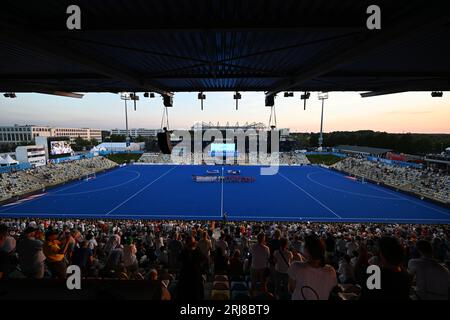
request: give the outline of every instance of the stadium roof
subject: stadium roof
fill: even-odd
[[[208,129],[242,129],[246,130],[248,129],[265,130],[267,126],[263,123],[259,122],[260,123],[254,122],[249,124],[248,122],[244,124],[240,125],[238,122],[234,125],[227,122],[225,125],[220,125],[219,121],[215,124],[211,122],[196,122],[191,128],[192,130],[201,129],[205,130]]]
[[[376,94],[418,90],[450,90],[450,1],[398,0],[379,0],[375,3],[381,7],[382,30],[368,30],[366,26],[367,8],[374,1],[360,0],[197,0],[118,1],[114,0],[42,0],[38,1],[2,0],[0,14],[0,91],[11,92],[135,92],[152,91],[165,94],[178,91],[265,91],[272,93],[286,90],[297,91],[372,91]],[[66,26],[66,8],[74,3],[81,7],[81,30],[68,30]]]
[[[381,155],[394,150],[391,149],[379,148],[360,146],[340,145],[334,147],[334,149],[344,152],[353,153],[365,154],[372,155]]]

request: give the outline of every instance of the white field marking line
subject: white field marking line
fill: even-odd
[[[181,217],[198,218],[209,218],[220,219],[221,217],[216,215],[214,216],[204,215],[206,216],[196,215],[176,215],[160,214],[156,215],[142,214],[118,214],[117,216],[115,215],[109,217],[150,217],[169,218],[175,220]],[[75,213],[64,214],[48,213],[12,213],[12,215],[22,216],[59,216],[63,217],[66,216],[86,216],[102,218],[106,217],[106,214],[90,213],[85,213],[81,214]]]
[[[29,200],[22,199],[15,203],[4,206],[0,206],[1,209],[0,212],[1,213],[5,212],[9,210],[34,201],[45,198],[47,195],[48,197],[48,193],[43,193],[42,196],[31,198],[33,199],[27,199]]]
[[[107,187],[96,189],[86,191],[69,193],[59,194],[50,194],[50,196],[64,197],[65,196],[79,195],[82,194],[91,193],[108,190],[116,188],[130,183],[140,178],[141,177],[141,173],[137,171],[132,170],[128,170],[128,172],[136,173],[137,175],[133,178],[119,184]]]
[[[284,217],[276,216],[278,217],[262,216],[230,216],[230,218],[251,219],[280,219],[289,221],[290,220],[324,220],[331,219],[338,220],[345,220],[349,221],[356,220],[360,220],[368,222],[375,221],[394,221],[409,221],[446,221],[450,219],[425,219],[419,218],[415,219],[401,218],[362,218],[358,217],[352,218],[339,218],[339,219],[327,217]]]
[[[222,170],[221,193],[221,217],[223,217],[224,213],[224,191],[223,193],[224,189],[224,168],[222,165]]]
[[[160,179],[178,167],[176,166],[175,166],[170,169],[148,184],[139,190],[131,196],[118,205],[108,212],[107,211],[106,216],[108,215],[117,209],[130,200],[142,192],[153,184]]]
[[[325,188],[339,192],[346,193],[351,195],[355,195],[363,197],[370,198],[388,200],[406,200],[395,197],[390,197],[392,198],[377,196],[367,195],[362,193],[346,191],[344,190],[328,186],[319,182],[318,182],[310,177],[311,175],[321,173],[318,171],[314,171],[316,172],[311,172],[306,175],[306,178],[310,181]]]
[[[299,220],[316,220],[325,221],[331,219],[334,221],[346,220],[347,221],[359,221],[370,222],[385,221],[395,223],[395,221],[446,221],[450,219],[423,219],[419,218],[415,219],[399,218],[362,218],[358,217],[350,218],[339,218],[339,219],[327,217],[284,217],[276,216],[278,217],[264,216],[230,216],[231,219],[235,218],[244,219],[258,219],[262,220],[267,219],[290,221]],[[97,216],[98,218],[107,217],[103,214],[61,214],[39,213],[13,213],[13,215],[28,216],[62,216],[60,217],[69,216],[90,216],[92,217]],[[158,217],[172,218],[172,215],[162,214],[157,215],[139,214],[121,214],[116,217]],[[221,218],[217,216],[213,216],[183,215],[177,215],[175,219],[176,221],[179,217],[200,218]],[[117,216],[110,216],[115,217]]]
[[[58,192],[70,189],[81,184],[82,184],[86,182],[83,178],[83,181],[81,181],[72,185],[68,186],[64,188],[59,189],[51,193],[53,195]],[[111,170],[95,178],[98,179],[99,179],[103,177],[112,173],[117,172],[116,170]]]
[[[411,199],[399,192],[389,191],[390,190],[385,190],[385,187],[374,184],[375,183],[368,182],[366,185],[371,188],[385,193],[394,196],[399,200],[402,200],[407,201],[411,203],[416,204],[425,208],[433,210],[437,212],[445,215],[450,216],[450,214],[438,209],[432,207],[422,203],[420,199],[414,199],[416,198]],[[320,167],[320,169],[325,170],[334,174],[343,177],[334,171],[325,169]]]
[[[394,195],[400,198],[398,199],[400,200],[404,200],[409,202],[437,212],[445,215],[450,216],[450,213],[448,213],[439,209],[429,206],[421,202],[423,200],[417,199],[410,199],[404,195],[400,193],[398,195],[393,193],[386,190],[381,189],[381,187],[373,185],[369,185],[369,187],[374,188],[377,190],[379,190],[384,192],[388,194]]]
[[[332,210],[316,198],[310,194],[302,188],[295,183],[280,172],[278,174],[286,180],[295,186],[306,194],[311,198],[321,205],[323,207],[332,213],[339,218],[343,219],[342,218]]]
[[[47,192],[41,197],[37,197],[26,201],[16,203],[13,205],[11,205],[5,209],[0,206],[0,213],[8,211],[10,209],[12,209],[33,201],[37,200],[42,199],[45,197],[51,196],[55,193]],[[82,181],[82,182],[77,183],[74,185],[69,186],[60,190],[54,191],[56,192],[63,191],[83,183],[86,181]],[[116,172],[116,170],[112,170],[104,174],[106,175],[110,173]],[[103,176],[105,175],[101,175],[99,178]],[[54,195],[56,196],[61,196],[59,195]]]
[[[11,203],[4,204],[3,207],[9,207],[18,205],[22,203],[36,199],[46,195],[46,193],[42,193],[44,194],[39,194],[31,196],[29,196],[25,198],[19,200],[15,202]]]

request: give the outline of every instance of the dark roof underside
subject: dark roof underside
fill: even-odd
[[[0,14],[0,91],[27,92],[63,91],[86,92],[154,91],[158,92],[193,91],[261,91],[278,92],[283,90],[302,91],[387,91],[450,90],[450,1],[396,0],[367,1],[363,0],[172,0],[151,1],[137,0],[86,0],[82,1],[44,0],[35,1],[2,0]],[[69,31],[66,27],[66,7],[77,3],[82,9],[82,31]],[[382,30],[370,32],[366,27],[366,8],[372,4],[379,4],[382,15]]]

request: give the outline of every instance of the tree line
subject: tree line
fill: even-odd
[[[440,153],[450,146],[450,134],[429,134],[407,133],[402,134],[396,133],[379,132],[367,130],[361,131],[338,131],[323,134],[323,147],[334,147],[338,145],[352,145],[392,149],[397,152],[421,155],[429,153]],[[292,138],[299,143],[302,147],[307,148],[318,147],[319,133],[291,133]]]

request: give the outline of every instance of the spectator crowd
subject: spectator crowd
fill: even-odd
[[[174,150],[171,155],[159,153],[144,153],[138,161],[140,163],[165,164],[208,164],[223,163],[223,157],[215,157],[208,154],[196,153],[192,153],[184,154],[181,152]],[[281,165],[305,165],[310,163],[305,154],[296,152],[280,152],[267,157],[257,153],[239,153],[234,157],[229,157],[226,161],[232,161],[236,160],[236,164],[240,165],[253,164],[266,165],[275,163],[279,163]]]
[[[332,166],[336,169],[354,175],[389,185],[396,188],[415,193],[419,195],[429,197],[440,201],[446,203],[450,202],[450,176],[443,172],[435,171],[431,169],[418,169],[407,167],[403,167],[370,161],[360,158],[354,158],[348,157]]]
[[[26,170],[7,173],[0,173],[0,201],[40,190],[46,187],[61,184],[70,181],[82,178],[86,175],[110,169],[118,165],[114,162],[104,157],[95,157],[72,161],[63,162],[56,164],[50,164]]]
[[[226,299],[254,299],[258,300],[273,299],[313,300],[342,299],[448,299],[450,283],[449,263],[450,255],[450,230],[448,225],[291,223],[163,221],[88,220],[2,219],[0,227],[0,279],[28,278],[32,279],[65,278],[68,265],[79,265],[84,277],[99,279],[130,279],[138,281],[146,279],[160,281],[163,288],[161,298],[181,300]],[[367,268],[371,265],[379,266],[381,271],[381,290],[367,289]]]

